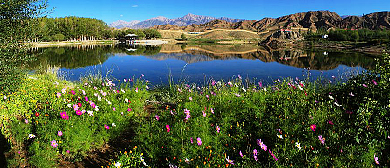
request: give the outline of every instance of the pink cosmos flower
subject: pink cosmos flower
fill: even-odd
[[[73,90],[71,90],[71,94],[75,95],[75,91]]]
[[[193,100],[192,97],[189,97],[189,100],[192,101]]]
[[[80,116],[81,115],[83,114],[82,111],[78,110],[77,109],[76,114]]]
[[[212,86],[214,86],[216,83],[214,79],[212,82]]]
[[[66,113],[65,111],[64,111],[60,113],[62,119],[68,120],[69,118],[69,117]]]
[[[29,121],[26,119],[24,120],[27,125]]]
[[[77,111],[79,108],[80,107],[76,104],[74,104],[73,107],[74,111]]]
[[[136,87],[135,92],[138,93],[138,87]]]
[[[230,160],[229,157],[229,155],[226,159],[226,160],[229,164],[234,165],[234,164],[233,160]]]
[[[376,164],[379,165],[380,165],[378,160],[380,159],[377,157],[376,156],[374,153],[374,159]]]
[[[206,113],[203,111],[202,110],[203,116],[204,117],[206,117]]]
[[[220,131],[220,127],[218,126],[216,126],[216,130],[218,134]]]
[[[116,109],[117,108],[113,107],[113,111],[116,111]]]
[[[61,136],[63,135],[62,131],[58,131],[58,134],[56,135]]]
[[[88,102],[88,98],[89,97],[85,96],[85,101]]]
[[[373,85],[378,85],[376,81],[374,80],[371,81],[375,84]]]
[[[170,109],[170,114],[173,115],[175,115],[175,113],[171,110]]]
[[[323,135],[319,135],[318,137],[322,144],[324,144],[325,140],[326,139],[321,136]]]
[[[109,126],[105,124],[104,127],[104,128],[108,130],[109,128],[110,130]]]
[[[92,108],[95,108],[96,106],[94,102],[90,101],[90,104]]]
[[[65,150],[67,151],[65,152],[69,154],[71,152],[69,150]]]
[[[275,160],[276,161],[278,161],[278,157],[277,159],[276,157],[270,149],[269,152],[271,155]]]
[[[361,85],[367,88],[368,86],[365,84],[363,84]]]
[[[262,139],[257,139],[257,143],[261,148],[262,149],[265,151],[267,150],[267,146],[260,140]]]
[[[54,149],[55,148],[58,146],[58,143],[54,140],[51,141],[51,145]]]
[[[238,75],[238,78],[241,79],[242,79],[241,75]]]
[[[201,146],[202,145],[202,141],[200,137],[199,138],[198,136],[197,141],[198,146]]]
[[[190,139],[191,144],[193,144],[193,138],[191,136]]]
[[[258,161],[257,155],[258,153],[257,149],[254,149],[253,151],[253,155],[255,160]]]
[[[155,115],[156,120],[159,121],[160,117],[157,115]]]
[[[310,126],[310,129],[313,131],[317,130],[316,129],[316,125],[314,124]]]
[[[242,158],[243,156],[243,154],[240,149],[239,154]]]
[[[170,132],[170,126],[168,125],[166,125],[167,132]]]
[[[58,92],[57,94],[57,98],[61,97],[61,93]]]
[[[333,120],[329,120],[328,123],[332,125],[333,125],[335,124],[331,121]]]
[[[209,95],[206,95],[206,98],[209,99]]]
[[[133,110],[130,108],[128,108],[127,111],[129,111],[129,112]]]
[[[263,85],[261,81],[259,82],[258,83],[258,84],[261,89]]]

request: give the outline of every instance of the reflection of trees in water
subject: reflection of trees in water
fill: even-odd
[[[188,63],[217,60],[246,59],[254,60],[258,59],[264,62],[277,62],[283,64],[300,68],[309,68],[317,70],[328,70],[336,68],[341,64],[351,67],[359,66],[368,69],[372,69],[376,66],[373,58],[357,52],[352,53],[331,52],[324,56],[323,52],[317,52],[298,50],[279,50],[270,52],[262,48],[253,49],[253,46],[214,46],[210,45],[204,46],[179,46],[175,47],[157,46],[149,46],[138,45],[134,46],[124,45],[118,45],[116,46],[80,46],[66,47],[44,48],[38,49],[38,56],[37,60],[29,64],[29,69],[35,69],[53,67],[73,69],[101,64],[105,62],[109,57],[115,55],[119,56],[136,55],[142,55],[152,59],[159,60],[173,59],[182,60]],[[174,49],[174,52],[169,52],[169,48]],[[160,54],[160,51],[165,52]]]

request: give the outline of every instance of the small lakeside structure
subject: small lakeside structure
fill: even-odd
[[[139,39],[138,38],[138,35],[134,34],[126,34],[124,38],[121,38],[119,39],[119,43],[128,44],[133,44],[135,40]]]

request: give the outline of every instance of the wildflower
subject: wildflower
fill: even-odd
[[[82,91],[82,94],[85,95],[86,95],[86,93],[83,89]]]
[[[202,141],[200,137],[199,138],[198,136],[197,141],[198,146],[201,146],[202,145]]]
[[[89,97],[85,96],[85,101],[88,102],[88,98]]]
[[[145,85],[146,89],[150,89],[149,88],[146,84],[146,87]]]
[[[58,131],[57,135],[60,136],[64,135],[63,134],[63,132],[62,131]]]
[[[240,97],[241,97],[241,95],[236,93],[235,92],[235,96]]]
[[[116,127],[116,124],[114,123],[111,124],[113,125],[111,126]]]
[[[128,113],[129,112],[133,110],[130,108],[127,109]]]
[[[117,108],[113,107],[113,111],[116,111],[116,109]]]
[[[138,87],[136,87],[135,92],[138,93]]]
[[[372,81],[374,85],[378,85],[376,81],[374,80],[372,80]]]
[[[343,105],[341,105],[336,102],[334,102],[335,105],[339,107],[341,106]]]
[[[206,113],[203,111],[202,110],[203,116],[204,117],[206,117]]]
[[[74,111],[77,111],[79,108],[80,107],[76,104],[74,104],[73,107]]]
[[[218,126],[216,126],[216,130],[218,134],[220,131],[220,127]]]
[[[362,84],[362,86],[367,88],[368,86],[366,84]]]
[[[212,85],[213,87],[216,83],[216,81],[214,80],[212,80]]]
[[[246,90],[243,86],[242,90],[245,92],[246,92]]]
[[[238,75],[238,78],[241,79],[242,79],[241,75]]]
[[[185,161],[188,165],[190,160],[188,158],[187,157],[185,160]]]
[[[125,97],[125,102],[128,103],[130,101],[126,98]]]
[[[76,114],[80,116],[80,115],[84,114],[79,110],[78,111],[77,109]]]
[[[265,152],[267,150],[267,146],[260,140],[262,139],[257,139],[257,143]]]
[[[258,161],[257,155],[258,153],[257,149],[254,149],[253,151],[253,155],[255,160]]]
[[[335,124],[331,121],[333,120],[329,120],[328,123],[332,125],[333,125]]]
[[[190,139],[191,144],[193,144],[193,138],[191,136]]]
[[[242,158],[243,156],[243,154],[241,150],[240,149],[239,154]]]
[[[356,96],[351,92],[348,94],[353,97]]]
[[[62,119],[68,120],[69,118],[69,117],[66,113],[65,111],[64,111],[60,113]]]
[[[75,95],[75,91],[73,90],[71,90],[71,94]]]
[[[206,98],[209,99],[209,95],[206,95]]]
[[[275,160],[276,161],[278,161],[278,157],[277,159],[276,157],[270,149],[269,152],[271,155]]]
[[[184,112],[186,115],[185,121],[186,120],[187,120],[191,117],[190,114],[190,110],[186,109],[185,108]]]
[[[323,135],[319,135],[318,137],[322,144],[324,144],[325,140],[326,139],[321,136]]]
[[[379,165],[378,157],[376,157],[375,153],[374,155],[374,159],[376,164]]]
[[[125,90],[121,89],[121,92],[124,93],[125,93]]]
[[[168,125],[166,125],[167,132],[170,132],[170,126]]]
[[[258,83],[258,84],[261,89],[263,85],[261,81],[259,82]]]
[[[160,119],[158,115],[155,115],[156,120],[159,121],[159,119]]]
[[[175,115],[175,113],[171,110],[170,109],[170,114],[173,115]]]
[[[92,108],[96,108],[96,106],[94,102],[90,101],[90,104]]]
[[[121,163],[119,162],[117,162],[113,165],[118,168],[121,166]]]
[[[106,99],[108,105],[111,105],[112,103],[112,102]]]
[[[178,89],[178,90],[181,94],[182,90],[179,88]]]
[[[37,117],[39,117],[40,113],[38,112],[36,112],[35,115]]]
[[[51,141],[51,145],[54,149],[55,148],[58,146],[58,143],[54,140]]]
[[[314,124],[313,123],[310,127],[311,130],[314,131],[316,130],[316,125]]]
[[[234,165],[234,164],[233,160],[230,160],[229,157],[229,155],[226,159],[226,160],[229,164]]]
[[[277,135],[278,138],[283,139],[283,136],[281,135]]]
[[[108,130],[109,128],[110,130],[109,126],[105,125],[104,124],[104,128]]]
[[[346,110],[346,113],[350,115],[354,113],[351,111]]]
[[[87,111],[87,112],[89,116],[93,116],[93,111]]]
[[[31,139],[37,137],[33,134],[29,134],[28,137]]]
[[[61,97],[61,93],[57,92],[56,96],[57,94],[57,98]]]
[[[193,100],[192,97],[189,97],[189,100],[192,101]]]
[[[300,151],[301,147],[299,142],[296,142],[295,145]]]
[[[212,114],[214,114],[214,109],[212,108],[210,109]]]
[[[169,168],[177,168],[179,167],[173,164],[169,163]]]
[[[334,100],[333,96],[329,95],[329,98],[332,100]]]
[[[29,121],[26,119],[24,120],[27,125]]]
[[[125,82],[127,82],[127,80],[125,79],[122,80]]]
[[[71,152],[69,150],[65,150],[67,151],[65,152],[69,154]]]
[[[64,88],[60,91],[64,94],[66,93],[66,88]]]

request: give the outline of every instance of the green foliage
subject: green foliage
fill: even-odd
[[[63,41],[65,38],[66,37],[62,34],[57,34],[53,36],[52,39],[58,41]]]
[[[187,41],[187,38],[183,32],[181,35],[181,40],[185,41],[186,39]]]
[[[335,29],[337,30],[333,30],[329,31],[329,39],[335,41],[351,41],[356,42],[360,41],[367,42],[375,44],[383,43],[387,43],[390,42],[389,38],[390,36],[390,31],[388,30],[371,30],[367,29],[351,30]]]
[[[161,38],[161,34],[155,29],[144,29],[143,32],[145,34],[145,38],[148,39],[157,38]]]

